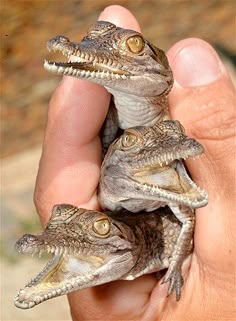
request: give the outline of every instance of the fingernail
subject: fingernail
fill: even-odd
[[[174,60],[174,76],[179,85],[183,87],[189,87],[207,85],[215,81],[220,77],[221,73],[221,63],[219,59],[217,54],[212,47],[205,43],[197,43],[188,46],[179,51]]]

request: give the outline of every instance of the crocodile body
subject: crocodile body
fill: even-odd
[[[144,274],[159,271],[167,268],[170,264],[175,244],[181,232],[181,225],[168,208],[163,208],[148,215],[140,213],[135,216],[126,210],[120,215],[110,212],[104,213],[78,208],[71,205],[63,204],[54,206],[50,219],[43,233],[37,235],[25,234],[16,244],[17,251],[25,254],[44,253],[51,253],[52,257],[43,270],[22,289],[18,293],[14,302],[17,307],[24,309],[30,308],[46,300],[78,290],[116,280],[132,280]],[[175,288],[177,299],[179,299],[182,285],[181,266],[184,259],[191,251],[192,246],[191,239],[170,283],[168,291],[169,295]]]
[[[182,224],[181,232],[175,246],[171,263],[163,281],[167,282],[175,272],[177,267],[182,260],[182,256],[185,252],[193,233],[195,218],[194,209],[206,205],[208,201],[207,194],[194,183],[186,172],[182,159],[199,155],[203,152],[203,147],[195,140],[186,136],[183,128],[178,121],[167,120],[158,123],[150,127],[140,127],[127,129],[120,137],[111,144],[106,155],[102,165],[101,172],[99,190],[99,201],[103,209],[108,209],[114,211],[122,211],[122,209],[126,209],[134,213],[145,211],[150,212],[162,206],[168,205],[176,217]]]

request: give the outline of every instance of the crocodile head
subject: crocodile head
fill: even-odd
[[[16,244],[16,248],[18,252],[31,254],[47,252],[53,255],[43,270],[22,289],[19,292],[15,298],[14,304],[18,307],[24,309],[30,308],[48,299],[68,293],[79,289],[96,285],[117,279],[124,275],[132,268],[135,263],[135,252],[137,248],[132,230],[124,223],[113,220],[105,214],[99,212],[82,209],[66,204],[54,206],[52,211],[50,220],[45,229],[41,234],[37,235],[25,234]]]
[[[192,208],[196,208],[206,205],[208,200],[207,194],[196,185],[191,179],[186,171],[182,160],[199,155],[204,151],[202,145],[195,140],[186,136],[183,128],[178,121],[167,120],[156,124],[151,127],[137,127],[125,130],[122,136],[112,143],[103,162],[101,173],[99,192],[99,197],[102,207],[111,210],[117,210],[124,208],[136,212],[143,210],[149,211],[167,204],[172,204],[185,205]]]
[[[49,40],[47,44],[48,50],[58,51],[69,58],[70,62],[53,62],[45,61],[44,68],[51,72],[62,75],[67,75],[95,82],[104,86],[110,91],[109,88],[113,90],[143,97],[152,97],[162,95],[166,95],[172,87],[173,81],[172,71],[169,66],[167,58],[164,52],[148,42],[142,35],[136,31],[120,28],[109,22],[105,21],[97,21],[91,28],[86,36],[78,43],[72,42],[65,36],[59,35]]]

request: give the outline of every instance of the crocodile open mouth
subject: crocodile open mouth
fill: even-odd
[[[14,301],[15,306],[22,309],[28,309],[49,299],[69,293],[81,289],[101,284],[121,278],[131,269],[134,263],[132,259],[127,263],[127,257],[131,248],[130,242],[128,240],[121,238],[117,246],[113,246],[113,242],[108,240],[102,251],[100,245],[96,245],[96,242],[85,241],[82,236],[82,242],[78,242],[78,235],[74,237],[70,237],[61,230],[61,234],[56,228],[57,237],[54,229],[52,233],[49,226],[47,224],[45,231],[38,235],[26,234],[21,237],[17,242],[15,247],[18,252],[23,254],[40,255],[45,253],[53,255],[41,272],[35,277],[22,289],[17,294]],[[51,217],[49,224],[52,224],[57,217]],[[73,215],[73,206],[72,211],[68,210],[68,216]],[[125,265],[121,270],[120,266],[126,261]],[[59,219],[60,223],[57,220],[57,224],[64,224]],[[73,233],[73,227],[70,232]]]
[[[94,58],[93,62],[87,61],[76,56],[70,56],[70,61],[66,62],[49,61],[47,60],[44,61],[44,68],[48,71],[60,75],[66,75],[84,79],[88,78],[99,79],[111,79],[109,80],[127,79],[131,77],[135,77],[135,74],[133,74],[127,70],[116,68],[115,66],[102,63],[97,63]],[[163,94],[167,94],[171,88],[169,88],[172,82],[173,81],[167,81],[169,86]],[[162,72],[155,72],[161,76],[162,76]]]
[[[171,202],[176,202],[188,206],[195,208],[201,207],[207,204],[208,200],[207,193],[194,183],[188,174],[182,161],[180,160],[173,160],[175,161],[168,162],[164,165],[153,167],[151,169],[145,168],[134,171],[132,175],[132,180],[140,186],[140,190],[144,189],[146,191],[150,190],[150,196],[154,192],[158,194],[162,198]]]
[[[81,46],[77,43],[71,42],[67,37],[61,36],[57,36],[49,40],[47,44],[47,49],[50,51],[58,51],[69,59],[71,61],[65,62],[59,62],[49,61],[45,60],[44,64],[44,68],[49,71],[58,74],[63,75],[67,75],[80,78],[86,79],[90,78],[97,79],[125,79],[129,76],[131,76],[130,72],[122,69],[122,65],[109,60],[104,57],[104,61],[97,59],[96,55],[93,55],[91,52],[83,51],[83,46]]]
[[[61,75],[66,75],[86,79],[90,78],[99,79],[127,79],[128,76],[130,76],[130,73],[126,71],[109,67],[102,64],[93,63],[89,62],[78,62],[74,61],[68,62],[51,62],[45,60],[44,64],[44,68],[49,71]]]
[[[37,237],[33,235],[24,235],[16,244],[16,248],[18,252],[32,254],[38,253],[40,256],[43,252],[52,253],[52,257],[40,273],[34,278],[22,289],[18,293],[14,301],[15,306],[24,309],[31,308],[40,303],[51,298],[65,294],[76,290],[80,288],[82,284],[86,284],[96,278],[96,273],[94,272],[104,265],[104,260],[102,257],[85,255],[67,252],[66,248],[50,246],[40,247],[30,246],[30,239]]]

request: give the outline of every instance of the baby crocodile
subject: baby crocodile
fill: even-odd
[[[96,211],[83,209],[68,204],[54,205],[48,224],[44,231],[37,235],[26,234],[15,244],[18,252],[31,254],[44,252],[51,253],[52,257],[43,270],[22,289],[18,292],[14,302],[17,307],[24,309],[31,308],[44,301],[74,291],[116,280],[132,280],[144,274],[158,271],[168,268],[172,259],[172,254],[177,240],[181,232],[181,225],[168,208],[163,208],[149,214],[141,213],[136,215],[124,210],[121,216],[116,213],[101,213]],[[189,243],[186,247],[181,260],[176,268],[175,273],[170,280],[168,295],[175,289],[177,301],[180,297],[182,284],[181,266],[184,259],[192,250],[191,238]]]
[[[174,214],[182,224],[182,228],[172,256],[172,261],[165,276],[164,281],[168,281],[175,272],[177,263],[183,260],[181,256],[192,237],[194,226],[194,209],[206,205],[208,201],[207,194],[194,183],[187,173],[181,160],[201,154],[204,150],[200,143],[193,139],[186,136],[183,128],[178,121],[167,120],[158,123],[150,127],[138,127],[125,130],[122,136],[115,140],[110,146],[103,162],[101,170],[99,193],[99,202],[103,209],[107,209],[113,211],[118,211],[126,209],[134,213],[141,211],[152,211],[162,206],[168,205]]]
[[[199,188],[191,179],[187,173],[183,164],[182,160],[202,154],[204,150],[201,144],[194,139],[186,136],[183,126],[178,121],[166,120],[149,127],[140,126],[125,130],[123,134],[111,144],[102,164],[100,179],[99,198],[100,204],[104,209],[115,210],[121,210],[123,208],[135,213],[143,210],[150,211],[164,205],[169,204],[171,208],[179,205],[183,205],[192,208],[198,208],[206,205],[208,200],[206,192]]]
[[[78,43],[70,41],[67,37],[60,35],[53,38],[48,41],[47,46],[48,50],[60,51],[64,55],[70,58],[70,62],[51,62],[45,61],[44,66],[48,71],[58,74],[71,76],[91,81],[102,85],[113,95],[116,108],[110,107],[103,133],[103,145],[106,149],[114,139],[116,135],[118,127],[122,129],[142,125],[149,126],[167,117],[168,110],[167,95],[172,87],[173,81],[173,76],[165,53],[146,40],[143,35],[135,31],[117,27],[112,23],[105,21],[98,21],[91,28],[86,36]]]

